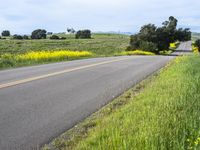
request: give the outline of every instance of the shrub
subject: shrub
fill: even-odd
[[[200,52],[200,39],[199,39],[197,40],[196,40],[194,45],[197,47],[199,52]]]
[[[68,39],[66,37],[62,37],[59,39],[63,40]]]
[[[53,35],[49,38],[52,39],[56,40],[60,39],[59,36],[55,35]]]
[[[89,30],[79,30],[76,34],[76,36],[75,34],[76,39],[90,39],[91,37],[91,31]]]
[[[38,30],[34,30],[31,35],[31,38],[34,39],[46,39],[46,33],[47,31],[43,29],[36,29]]]
[[[9,30],[5,30],[2,32],[2,36],[10,36],[10,31]]]

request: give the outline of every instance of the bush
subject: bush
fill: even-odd
[[[55,35],[53,35],[49,38],[52,39],[56,40],[60,39],[59,36]]]
[[[66,39],[66,37],[62,37],[59,39],[64,40]]]
[[[23,40],[22,39],[24,38],[20,35],[15,34],[14,36],[13,34],[13,39]]]
[[[199,39],[197,40],[196,40],[194,45],[197,47],[199,52],[200,52],[200,39]]]
[[[34,30],[31,35],[31,38],[34,39],[46,39],[46,35],[47,31],[43,29],[36,29],[38,30]]]
[[[76,34],[76,36],[75,34],[76,39],[90,39],[91,37],[91,31],[89,30],[79,30]]]
[[[2,36],[10,36],[10,31],[6,30],[5,29],[2,33]]]

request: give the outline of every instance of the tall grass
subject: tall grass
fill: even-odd
[[[90,130],[88,136],[80,142],[77,145],[74,149],[78,149],[113,150],[125,150],[129,149],[138,150],[175,150],[196,149],[200,149],[200,66],[200,56],[193,56],[191,57],[180,57],[173,62],[172,66],[161,72],[162,73],[145,88],[144,92],[135,97],[132,101],[122,108],[108,116],[99,120],[96,126]]]

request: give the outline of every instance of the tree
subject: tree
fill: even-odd
[[[91,31],[87,29],[88,30],[80,30],[77,32],[75,37],[77,38],[75,39],[90,39],[91,37]]]
[[[199,39],[197,40],[196,40],[194,45],[197,47],[199,52],[200,52],[200,39]]]
[[[34,30],[31,35],[31,38],[34,39],[46,39],[47,33],[46,35],[47,31],[43,29],[36,29],[38,30]]]
[[[161,27],[157,27],[153,24],[149,24],[142,26],[138,34],[132,35],[130,41],[130,45],[127,49],[127,50],[131,50],[140,49],[153,52],[158,53],[163,50],[168,50],[170,45],[170,43],[172,43],[178,40],[181,41],[190,40],[191,38],[191,34],[190,29],[186,28],[187,29],[183,29],[181,28],[177,30],[177,26],[178,20],[172,16],[167,20],[168,21],[163,22]]]
[[[139,35],[135,34],[136,35],[131,35],[130,41],[130,45],[127,49],[127,51],[131,50],[135,50],[139,48],[140,46],[140,41],[142,40],[139,39]]]
[[[67,32],[73,34],[76,32],[73,28],[67,28]]]
[[[52,35],[54,33],[52,32],[47,32],[47,35]]]
[[[192,31],[191,33],[190,28],[186,28],[182,31],[184,32],[184,36],[183,40],[186,41],[187,41],[191,40],[192,36]]]
[[[9,30],[5,30],[2,32],[2,36],[10,36],[10,31]]]
[[[28,40],[29,38],[29,36],[25,35],[24,34],[23,39]]]
[[[157,28],[156,33],[157,39],[156,44],[157,42],[157,47],[158,51],[164,50],[168,50],[170,45],[170,40],[169,33],[166,29],[165,27],[159,27],[161,28]]]
[[[153,24],[149,24],[142,26],[140,32],[139,33],[140,39],[144,40],[142,41],[152,42],[156,42],[156,31],[157,27]]]
[[[189,28],[184,28],[186,29],[180,28],[178,29],[177,29],[175,34],[176,40],[181,41],[187,41],[191,40],[191,34],[192,34]]]
[[[162,26],[163,29],[163,33],[164,31],[166,35],[167,32],[168,36],[167,40],[170,44],[171,43],[176,41],[175,36],[176,29],[178,21],[177,19],[172,16],[170,16],[168,21],[165,21],[163,24],[163,28]]]
[[[23,40],[22,39],[24,38],[20,35],[15,34],[14,36],[13,34],[13,39]]]

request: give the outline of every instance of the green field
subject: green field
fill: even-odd
[[[125,35],[113,34],[94,34],[92,35],[92,39],[75,39],[75,35],[71,35],[59,34],[59,36],[68,38],[65,40],[52,40],[48,39],[40,40],[14,40],[10,39],[4,40],[0,40],[0,54],[8,53],[22,53],[31,51],[48,50],[77,50],[81,51],[82,50],[92,52],[98,56],[111,56],[115,53],[117,53],[125,50],[129,44],[129,36]]]
[[[98,112],[93,115],[85,121],[52,142],[50,147],[54,149],[79,149],[83,150],[92,149],[98,150],[111,149],[116,149],[125,150],[129,149],[144,150],[152,150],[156,149],[169,150],[182,150],[193,149],[195,150],[200,149],[200,100],[200,60],[199,56],[187,56],[183,57],[179,57],[159,73],[159,75],[152,77],[129,91]]]
[[[49,38],[40,40],[15,40],[10,37],[4,39],[0,39],[0,69],[10,68],[17,67],[32,65],[42,64],[56,62],[87,58],[96,57],[109,56],[113,56],[117,54],[124,52],[129,44],[130,37],[126,35],[114,34],[93,34],[91,39],[75,39],[75,35],[57,34],[61,37],[66,37],[66,40],[50,40]],[[85,56],[80,56],[78,55],[71,57],[67,55],[58,56],[59,51],[86,51],[92,54]],[[43,54],[43,58],[39,57]],[[54,51],[58,54],[53,54]],[[52,55],[50,54],[52,51]],[[55,56],[54,58],[51,56]]]

